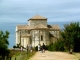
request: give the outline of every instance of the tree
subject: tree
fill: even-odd
[[[68,49],[70,52],[70,49],[73,49],[75,51],[80,51],[80,29],[79,22],[75,23],[70,23],[69,25],[67,24],[64,25],[64,28],[62,32],[61,31],[61,35],[64,41],[65,45]]]
[[[14,44],[13,48],[15,49],[16,47]]]
[[[4,31],[0,31],[0,57],[1,55],[3,59],[5,56],[9,55],[8,45],[9,45],[8,39],[9,37],[9,32],[8,31],[2,32]]]

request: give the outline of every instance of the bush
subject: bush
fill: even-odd
[[[48,50],[49,45],[46,45],[45,48],[45,50]]]
[[[38,46],[36,46],[35,49],[35,51],[38,51]]]
[[[48,46],[48,50],[51,51],[64,51],[65,50],[64,47],[64,41],[60,40],[56,41],[58,42],[52,43]]]
[[[54,51],[53,44],[52,42],[48,47],[49,52],[50,51]]]

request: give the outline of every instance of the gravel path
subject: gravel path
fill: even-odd
[[[37,52],[34,56],[29,59],[30,60],[79,60],[79,58],[78,58],[74,55],[64,52],[52,52],[46,51],[45,53]]]

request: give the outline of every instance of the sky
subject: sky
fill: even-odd
[[[62,23],[57,23],[61,25],[60,27],[62,27],[63,24],[68,22],[80,22],[80,0],[0,0],[0,30],[4,30],[2,31],[8,30],[10,33],[9,41],[10,43],[9,47],[12,47],[15,43],[15,29],[17,24],[24,23],[26,24],[28,19],[29,19],[38,14],[39,15],[43,16],[44,17],[49,19],[47,21],[52,23],[55,22],[53,23],[57,22],[61,22]]]
[[[28,19],[38,14],[47,18],[48,18],[48,22],[73,22],[80,21],[80,0],[0,0],[0,23],[7,22],[16,22],[14,23],[19,22],[27,22]]]

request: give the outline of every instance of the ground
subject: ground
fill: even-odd
[[[78,53],[70,54],[67,52],[55,52],[45,51],[45,53],[37,52],[34,56],[29,59],[30,60],[79,60],[80,56],[80,54]]]

